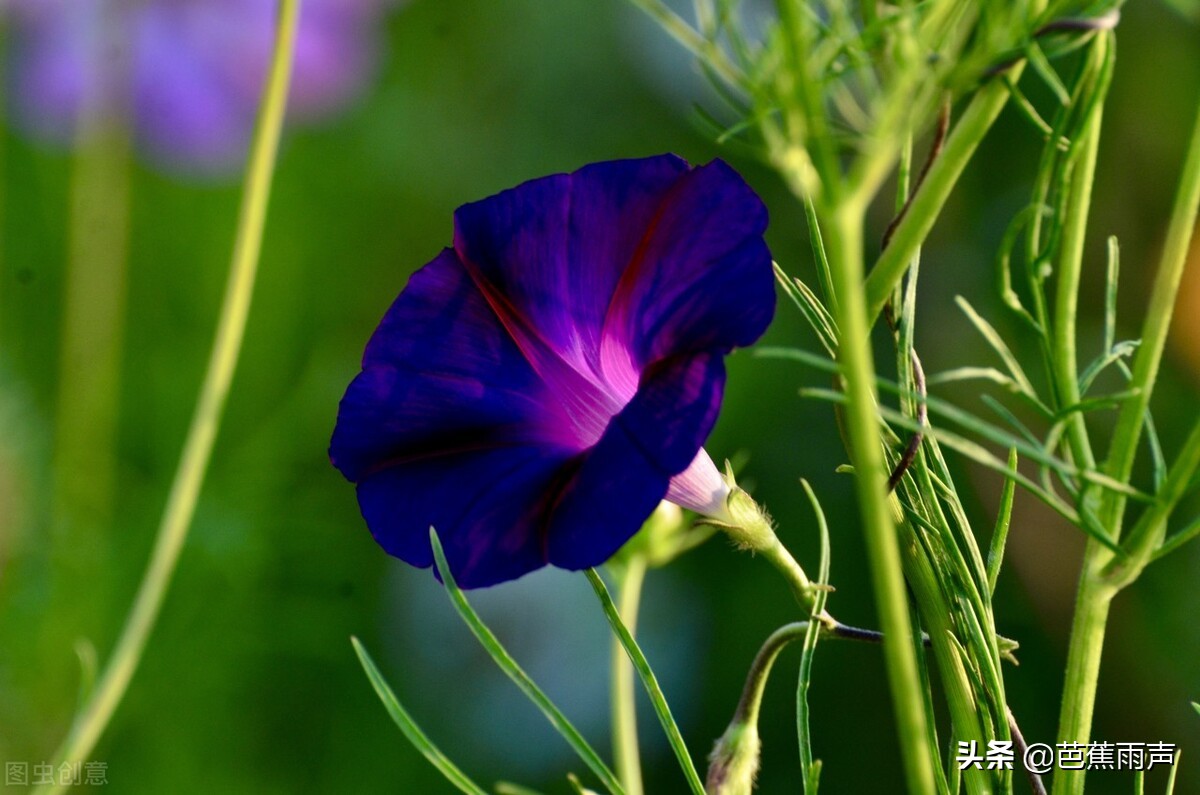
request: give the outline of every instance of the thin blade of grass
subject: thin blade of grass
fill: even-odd
[[[599,600],[610,626],[624,647],[635,669],[639,675],[676,757],[694,795],[705,795],[705,791],[688,750],[652,669],[637,643],[623,622],[607,588],[595,569],[589,568],[585,573]]]
[[[432,743],[400,703],[371,657],[357,637],[352,636],[350,640],[367,677],[384,707],[407,739],[444,777],[460,791],[469,795],[487,795],[486,790],[478,786],[468,777]]]
[[[622,787],[615,775],[578,731],[511,656],[473,609],[456,583],[435,530],[430,528],[430,538],[435,564],[453,605],[469,628],[499,667],[543,713],[557,732],[568,742],[579,757],[613,795],[625,795]]]
[[[987,576],[989,589],[994,594],[999,572],[1002,564],[1006,543],[1007,536],[1011,521],[1011,516],[1015,493],[1016,481],[1010,477],[1005,480],[996,522],[990,543],[987,564]],[[1017,471],[1018,457],[1016,449],[1010,449],[1008,463],[1011,471]]]

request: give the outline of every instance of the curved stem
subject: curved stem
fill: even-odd
[[[643,790],[637,728],[634,670],[618,637],[614,636],[611,655],[612,677],[611,691],[612,725],[616,774],[628,795],[642,795]],[[631,635],[635,635],[641,592],[647,568],[645,558],[634,554],[628,561],[619,580],[618,612]]]
[[[283,120],[300,0],[282,0],[276,34],[275,51],[253,142],[245,184],[229,278],[211,358],[150,560],[135,601],[107,666],[56,755],[55,765],[86,758],[103,732],[128,687],[157,618],[191,522],[239,354],[252,295],[277,148]],[[61,786],[51,785],[34,790],[41,795],[62,791]]]

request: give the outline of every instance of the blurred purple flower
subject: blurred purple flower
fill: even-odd
[[[367,344],[362,367],[341,402],[330,451],[332,461],[357,487],[358,500],[370,531],[387,552],[421,568],[432,564],[428,527],[437,528],[456,579],[465,588],[511,580],[547,563],[574,570],[602,563],[632,536],[664,497],[702,513],[721,515],[728,489],[702,446],[719,412],[725,378],[724,355],[756,340],[770,323],[775,302],[770,254],[763,240],[767,210],[739,175],[720,160],[694,169],[677,157],[666,155],[647,159],[607,162],[536,180],[456,210],[454,244],[413,275]]]
[[[177,172],[226,173],[241,168],[273,47],[276,0],[11,0],[10,88],[17,123],[34,136],[69,145],[85,112],[131,112],[137,147],[153,161]],[[342,109],[358,95],[373,69],[379,45],[377,30],[387,0],[305,0],[301,11],[289,107],[290,120],[310,121]]]

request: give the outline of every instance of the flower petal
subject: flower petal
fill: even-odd
[[[567,458],[549,453],[543,448],[525,446],[464,453],[391,466],[367,477],[356,488],[361,509],[374,538],[388,553],[418,567],[429,567],[433,561],[428,528],[436,528],[457,583],[464,588],[481,587],[516,578],[547,563],[544,541],[545,517]]]
[[[646,373],[636,396],[609,425],[600,441],[588,452],[574,478],[565,486],[552,516],[548,537],[548,562],[564,568],[578,569],[601,564],[634,535],[666,493],[670,479],[685,470],[694,460],[717,419],[726,375],[722,355],[713,353],[667,359]]]
[[[767,212],[762,202],[738,174],[725,163],[717,159],[682,176],[659,211],[634,260],[629,264],[613,297],[611,309],[606,320],[604,346],[626,347],[638,367],[667,356],[710,349],[726,351],[753,343],[765,331],[774,313],[775,295],[770,253],[762,237],[767,225]]]
[[[364,355],[363,370],[353,381],[341,403],[330,452],[334,464],[353,482],[397,462],[522,443],[543,443],[552,447],[574,444],[571,423],[522,354],[451,250],[447,250],[414,274],[369,341]]]
[[[455,214],[455,248],[464,260],[476,266],[563,357],[583,373],[600,374],[598,356],[601,331],[612,295],[667,195],[689,166],[673,154],[643,159],[613,161],[589,165],[575,172],[537,179],[458,209]]]

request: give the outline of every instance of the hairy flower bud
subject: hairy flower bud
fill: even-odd
[[[754,789],[755,779],[759,768],[761,743],[755,721],[742,722],[734,720],[717,742],[709,758],[710,762],[706,780],[706,795],[750,795]]]

